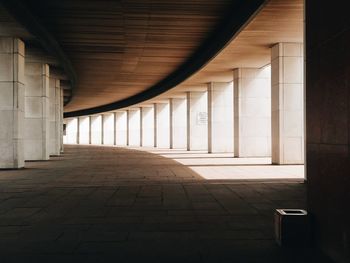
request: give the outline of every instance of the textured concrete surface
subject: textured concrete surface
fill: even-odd
[[[281,250],[275,243],[273,237],[273,212],[275,208],[305,208],[305,185],[299,181],[260,181],[206,180],[187,167],[171,159],[144,151],[111,147],[83,146],[65,146],[66,153],[47,162],[26,162],[26,169],[14,171],[0,171],[0,250],[1,262],[112,262],[195,262],[322,262],[317,254],[310,251],[290,250]]]

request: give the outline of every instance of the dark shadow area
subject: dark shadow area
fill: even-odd
[[[327,262],[318,251],[310,249],[282,249],[275,244],[274,237],[273,212],[277,208],[306,208],[305,198],[306,192],[305,184],[289,180],[277,181],[253,181],[205,180],[188,168],[168,158],[142,151],[111,147],[81,146],[65,146],[69,157],[60,162],[41,162],[27,163],[30,169],[7,172],[0,170],[0,253],[2,262],[167,262]]]

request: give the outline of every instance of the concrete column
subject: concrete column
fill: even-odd
[[[235,157],[266,157],[271,156],[271,91],[270,87],[271,83],[270,76],[270,65],[262,68],[239,68],[234,70],[234,153]]]
[[[156,139],[155,143],[156,147],[161,148],[169,148],[170,146],[170,124],[169,103],[156,103],[154,108],[155,112],[156,134]]]
[[[114,113],[106,113],[104,114],[103,115],[103,144],[106,145],[114,145],[115,131],[114,129],[115,125],[114,121],[115,121]]]
[[[56,85],[55,96],[55,106],[56,110],[55,114],[56,126],[56,142],[55,146],[58,154],[59,156],[61,152],[61,139],[62,129],[61,120],[63,117],[63,109],[61,106],[61,89],[60,85]],[[60,81],[57,83],[60,84]]]
[[[80,119],[81,118],[77,117],[77,132],[76,139],[76,143],[79,144],[80,140]]]
[[[82,116],[78,118],[79,127],[78,125],[79,134],[79,138],[78,143],[81,144],[89,144],[90,142],[90,120],[89,116]]]
[[[104,119],[104,114],[99,115],[101,116],[101,145],[105,144],[104,143],[104,121],[105,117]]]
[[[94,145],[101,145],[102,143],[102,116],[100,115],[93,115],[95,116],[91,116],[91,144]]]
[[[186,98],[171,98],[170,101],[170,109],[169,107],[170,113],[170,149],[186,149],[187,145],[187,107]]]
[[[68,118],[70,119],[65,119],[64,121],[66,125],[66,133],[64,137],[63,138],[65,144],[77,144],[78,140],[78,119],[76,118]]]
[[[26,81],[25,96],[25,112],[24,135],[24,156],[25,160],[49,160],[49,65],[39,62],[25,62],[25,77]]]
[[[60,122],[60,130],[59,128],[60,136],[59,134],[60,140],[60,153],[62,153],[64,152],[63,137],[63,123],[64,105],[64,91],[61,87],[60,92],[60,116],[59,114]]]
[[[91,146],[92,142],[92,120],[91,116],[87,117],[89,118],[89,143]]]
[[[208,84],[208,153],[224,153],[233,152],[233,84],[232,82],[213,82]]]
[[[117,146],[126,146],[127,144],[127,112],[125,111],[117,111],[116,113],[115,111],[115,115],[116,123],[115,121],[116,128],[115,137],[115,141]]]
[[[154,140],[153,138],[154,143],[154,147],[157,147],[157,113],[156,115],[157,110],[157,106],[158,105],[154,104],[153,105],[154,111],[153,109],[154,117],[153,115],[154,119],[153,121],[154,125],[154,130],[153,135],[154,133]]]
[[[271,85],[272,91],[272,162],[275,164],[304,164],[304,135],[303,110],[303,44],[299,43],[280,43],[272,46],[271,71],[272,81]]]
[[[25,81],[24,70],[24,44],[21,40],[14,38],[0,38],[0,168],[11,169],[21,168],[24,167],[23,125],[24,121],[24,85]]]
[[[208,125],[207,102],[207,92],[187,92],[187,150],[208,150]]]
[[[141,107],[141,146],[148,147],[153,147],[154,145],[154,108],[152,107]]]
[[[113,112],[114,124],[113,131],[114,129],[113,140],[113,145],[117,145],[116,139],[117,127],[116,122],[117,124],[117,117],[116,112]]]
[[[140,109],[138,108],[134,108],[136,109],[132,109],[128,110],[128,146],[140,146]]]
[[[54,156],[60,154],[60,146],[61,142],[60,135],[60,116],[61,112],[59,107],[60,105],[61,92],[60,89],[60,80],[54,76],[50,74],[49,83],[49,134],[50,138],[49,143],[49,153]]]

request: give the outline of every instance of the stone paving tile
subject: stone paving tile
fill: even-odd
[[[305,251],[296,250],[286,251],[279,248],[275,243],[273,233],[273,213],[276,208],[285,207],[305,208],[305,185],[297,180],[258,181],[206,180],[184,165],[154,153],[122,148],[108,147],[66,146],[65,154],[46,162],[28,162],[26,169],[15,171],[0,171],[0,250],[1,262],[175,262],[310,262],[311,257],[318,258],[317,252],[309,250]],[[296,256],[300,252],[304,257]]]

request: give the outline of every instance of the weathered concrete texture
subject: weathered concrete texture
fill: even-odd
[[[272,112],[272,162],[276,164],[304,164],[304,87],[303,83],[304,79],[303,54],[303,43],[279,43],[272,47],[271,54],[271,62]]]
[[[271,86],[270,67],[268,66],[261,68],[239,68],[234,70],[234,147],[235,157],[264,157],[271,156]]]
[[[268,181],[264,182],[248,181],[209,181],[202,178],[187,167],[172,160],[150,153],[113,147],[79,146],[66,146],[64,155],[48,162],[27,163],[30,169],[14,171],[0,171],[0,245],[0,254],[2,262],[172,262],[208,263],[241,262],[295,263],[314,262],[323,262],[313,251],[292,250],[281,250],[274,242],[273,213],[275,208],[286,207],[305,207],[305,185],[298,182]]]
[[[350,69],[349,65],[350,57],[349,47],[350,43],[350,20],[348,2],[344,1],[329,2],[323,1],[306,1],[306,121],[307,129],[306,144],[307,156],[306,160],[308,185],[308,206],[315,219],[315,242],[336,262],[350,262],[350,212],[349,208],[350,192],[350,103]]]
[[[24,44],[21,40],[14,38],[0,38],[0,168],[20,168],[24,166],[23,126],[24,124],[24,109],[25,105],[24,101],[25,95],[24,85],[25,81],[24,70]]]
[[[24,156],[25,160],[48,160],[50,155],[49,146],[49,135],[50,137],[49,122],[49,66],[40,62],[25,62],[25,78],[26,82],[25,93],[25,108],[24,141]]]
[[[116,145],[121,146],[126,146],[127,144],[127,112],[125,111],[117,111],[115,116],[116,118],[115,122],[116,126],[116,132],[115,137],[116,135],[115,142],[116,140]]]
[[[64,109],[64,92],[63,88],[60,88],[59,93],[60,93],[59,104],[59,125],[58,130],[59,128],[59,135],[58,133],[59,138],[60,148],[60,153],[62,153],[64,152],[63,135],[63,125],[64,117],[63,119]]]
[[[233,83],[231,82],[228,83],[224,82],[213,82],[208,84],[208,153],[222,153],[233,152],[233,141],[234,137],[233,128]]]
[[[60,139],[61,133],[60,131],[61,127],[61,117],[62,111],[60,107],[61,100],[61,96],[60,81],[56,76],[51,74],[49,80],[49,155],[59,155],[61,152],[61,137]]]
[[[207,104],[207,92],[187,92],[187,150],[208,150],[208,116],[207,109],[208,111]]]
[[[187,145],[187,105],[186,98],[171,98],[169,106],[170,114],[170,149],[186,149]]]
[[[128,139],[127,140],[129,146],[140,146],[141,139],[140,124],[140,109],[138,108],[134,108],[136,109],[131,109],[127,111],[127,132]]]
[[[153,147],[154,145],[154,107],[142,107],[141,110],[141,146],[146,147]]]
[[[169,148],[170,146],[170,118],[169,107],[169,103],[156,103],[154,104],[155,122],[155,134],[156,132],[155,141],[155,147],[162,148]]]

